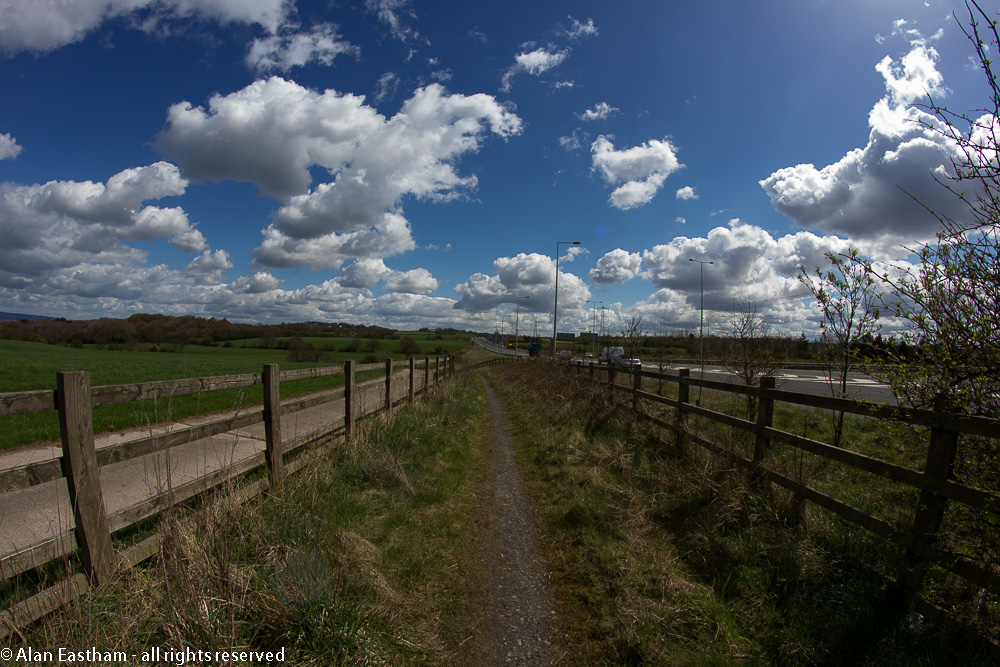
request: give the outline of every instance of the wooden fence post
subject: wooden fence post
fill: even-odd
[[[910,543],[906,550],[903,561],[903,572],[898,582],[901,586],[906,599],[920,592],[929,564],[920,556],[916,541],[932,547],[935,543],[947,506],[947,497],[929,490],[921,489],[911,530]],[[958,433],[935,425],[931,431],[928,452],[924,474],[930,480],[936,482],[946,482],[952,477],[958,442]]]
[[[412,406],[414,402],[415,394],[415,357],[411,356],[409,358],[409,402]]]
[[[117,568],[116,556],[113,548],[99,480],[99,472],[93,436],[92,405],[89,371],[58,372],[56,398],[59,417],[63,456],[61,460],[62,472],[67,481],[70,501],[74,512],[76,540],[82,553],[82,560],[86,571],[96,585],[109,580]]]
[[[632,409],[633,413],[638,411],[639,393],[641,390],[642,382],[641,369],[634,371],[633,386]]]
[[[773,425],[773,411],[774,403],[773,398],[768,397],[765,392],[775,388],[776,381],[774,376],[763,376],[760,380],[761,393],[758,401],[756,422],[758,429],[769,428]],[[759,431],[756,435],[752,460],[754,467],[754,475],[753,484],[758,485],[762,482],[763,472],[762,467],[769,449],[770,439]]]
[[[390,358],[386,360],[385,399],[385,408],[387,413],[392,411],[392,376],[393,372],[392,359]]]
[[[263,366],[264,407],[263,411],[266,443],[265,454],[271,489],[276,490],[280,489],[284,476],[280,410],[280,377],[278,364],[268,363]]]
[[[435,384],[440,383],[440,357],[435,357],[435,367],[434,380]]]
[[[429,386],[429,382],[430,374],[429,375],[430,368],[430,364],[429,357],[425,357],[424,364],[424,389],[425,393]]]
[[[345,437],[347,442],[350,442],[354,434],[355,416],[355,363],[352,359],[345,362]]]
[[[682,368],[678,370],[679,379],[678,384],[678,400],[679,404],[676,412],[675,421],[676,448],[678,453],[683,456],[686,452],[686,430],[687,414],[683,409],[681,404],[688,404],[690,401],[690,385],[686,382],[690,375],[690,369]]]

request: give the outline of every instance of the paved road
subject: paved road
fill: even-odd
[[[105,509],[109,516],[145,501],[180,485],[256,455],[265,449],[264,424],[258,424],[172,448],[167,452],[158,452],[100,468],[100,480]],[[65,479],[0,494],[0,558],[21,551],[73,528],[74,522]],[[282,416],[282,437],[286,441],[329,424],[344,424],[344,400],[329,403]],[[95,447],[100,448],[215,420],[233,413],[193,417],[182,422],[124,433],[95,435]],[[56,443],[0,454],[0,469],[14,468],[35,461],[58,459],[61,455],[61,446]],[[358,409],[385,404],[384,377],[358,385]],[[398,400],[408,393],[408,370],[394,374],[393,399]],[[417,389],[423,386],[423,370],[418,368],[415,380]]]
[[[777,389],[808,394],[828,396],[835,395],[831,388],[831,380],[826,372],[819,370],[782,369],[777,372],[776,377]],[[860,373],[849,373],[847,387],[848,397],[862,399],[876,403],[885,403],[896,406],[897,401],[888,385],[870,376]],[[716,366],[706,366],[704,375],[706,379],[719,381],[740,382],[728,369]],[[667,365],[663,368],[668,372],[676,373],[677,369],[684,367],[690,369],[692,377],[701,377],[700,368],[689,365]],[[643,369],[653,371],[658,371],[658,365],[653,363],[643,363]],[[832,383],[839,389],[839,378]]]
[[[839,385],[835,380],[831,385],[831,378],[824,370],[781,369],[776,376],[778,389],[814,395],[834,396],[833,386]],[[897,400],[887,384],[881,382],[877,379],[862,373],[849,373],[847,391],[850,398],[862,399],[876,403],[897,404]],[[734,382],[741,381],[725,367],[705,365],[704,378],[711,380]],[[695,364],[678,364],[666,363],[663,368],[665,372],[674,373],[681,368],[689,368],[693,377],[701,377],[701,369]],[[501,354],[512,355],[514,350],[505,350],[482,338],[474,341],[488,350]],[[642,365],[644,370],[658,372],[659,367],[658,363],[645,361]],[[528,356],[525,350],[519,350],[520,356]]]

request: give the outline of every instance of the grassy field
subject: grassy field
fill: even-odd
[[[160,556],[40,624],[12,644],[11,648],[89,647],[138,653],[150,646],[188,647],[212,651],[243,647],[254,651],[284,650],[284,665],[486,665],[486,655],[477,633],[483,588],[481,537],[487,502],[488,412],[479,381],[467,375],[434,390],[415,406],[398,409],[392,419],[366,419],[355,444],[328,448],[316,454],[310,466],[287,480],[281,492],[239,506],[227,495],[197,511],[173,511],[164,522],[165,540]]]
[[[915,624],[870,569],[894,560],[893,550],[862,529],[814,512],[805,522],[793,498],[754,491],[724,460],[711,458],[700,449],[683,454],[629,418],[627,404],[610,402],[606,389],[581,381],[575,373],[551,364],[539,365],[526,374],[524,364],[507,364],[487,371],[507,410],[556,591],[565,635],[566,665],[897,665],[990,664],[974,645],[926,624]],[[820,413],[799,410],[778,416],[785,427],[817,437],[829,421]],[[893,438],[878,425],[854,423],[850,435],[853,447],[882,447]],[[704,406],[737,413],[746,408],[741,402],[705,393]],[[825,484],[852,483],[859,494],[879,495],[855,478],[834,475]],[[818,468],[809,471],[813,483],[829,472]],[[888,513],[896,499],[878,501]]]
[[[231,347],[185,346],[182,353],[98,350],[91,346],[77,348],[16,341],[0,340],[0,357],[4,360],[0,378],[0,393],[55,388],[57,372],[85,370],[90,372],[92,386],[260,372],[264,363],[278,363],[282,370],[342,364],[347,359],[363,362],[375,360],[372,352],[335,352],[326,360],[318,362],[291,362],[286,349],[262,349],[250,346],[257,341],[235,341]],[[193,415],[241,409],[261,404],[263,399],[261,386],[223,390],[159,400],[151,400],[94,407],[94,430],[99,433],[164,422]],[[58,418],[54,412],[0,417],[0,451],[59,439]],[[342,375],[283,383],[281,395],[289,397],[343,385]],[[426,357],[436,355],[431,351],[441,346],[447,349],[441,357],[468,345],[468,340],[435,340],[428,334],[414,334]],[[385,340],[377,359],[405,358],[397,352],[399,340]],[[335,345],[348,345],[352,339],[315,339]],[[379,371],[359,375],[359,379],[377,376]]]

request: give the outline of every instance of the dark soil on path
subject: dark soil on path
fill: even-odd
[[[486,380],[481,379],[490,405],[493,436],[493,451],[490,474],[494,497],[487,551],[485,574],[489,577],[490,594],[485,611],[484,637],[497,665],[539,666],[554,664],[553,643],[556,633],[556,608],[554,598],[549,588],[543,563],[534,550],[530,509],[521,476],[513,455],[511,430],[500,403]]]

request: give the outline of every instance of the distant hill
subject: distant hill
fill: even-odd
[[[13,313],[0,311],[0,321],[7,321],[24,320],[35,321],[56,319],[51,317],[18,313]]]

